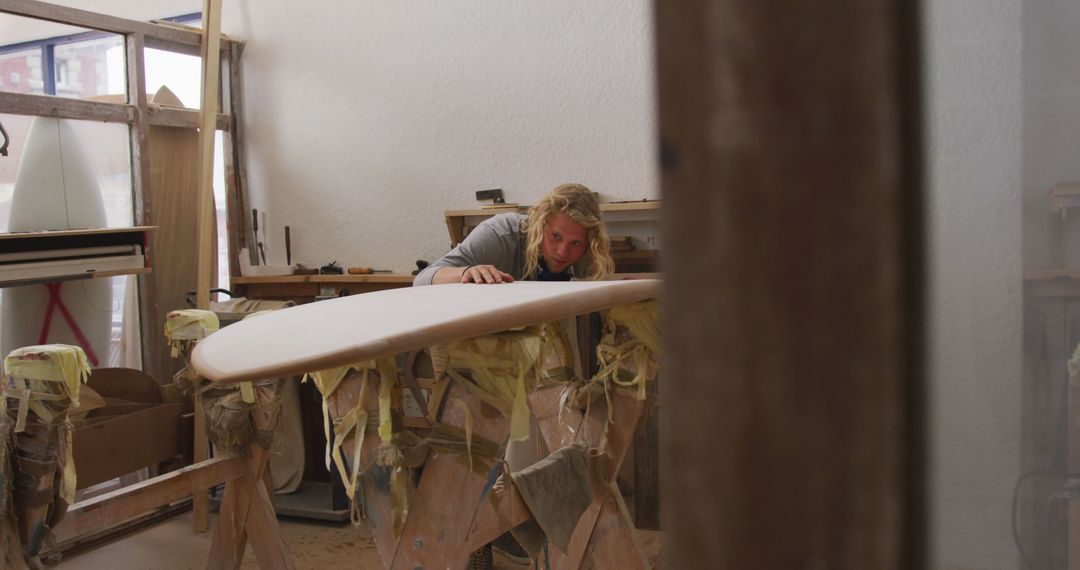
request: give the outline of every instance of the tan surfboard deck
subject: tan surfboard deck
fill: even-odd
[[[607,309],[660,296],[660,280],[645,279],[617,281],[525,282],[498,285],[452,284],[387,290],[301,305],[232,324],[203,339],[194,350],[191,363],[200,374],[211,381],[228,382],[279,377],[331,368],[455,340],[474,337]]]

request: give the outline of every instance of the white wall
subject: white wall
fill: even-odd
[[[1021,166],[1021,4],[1013,0],[944,0],[926,3],[926,84],[929,259],[929,332],[930,467],[931,569],[1017,569],[1019,562],[1010,531],[1010,499],[1020,468],[1021,315],[1020,196]]]
[[[449,244],[443,210],[476,207],[475,190],[503,187],[509,202],[530,203],[561,182],[580,181],[610,200],[658,197],[651,16],[648,0],[544,1],[471,0],[467,2],[339,0],[308,6],[262,0],[238,0],[226,3],[222,29],[248,42],[244,57],[245,121],[251,206],[269,212],[269,249],[279,264],[284,262],[283,226],[291,226],[294,261],[318,265],[330,261],[410,272],[416,259],[432,260],[445,252]]]
[[[1041,0],[1025,3],[1023,72],[1024,92],[1024,269],[1045,269],[1051,266],[1050,250],[1052,237],[1049,228],[1047,190],[1057,183],[1080,180],[1080,66],[1076,65],[1076,58],[1080,51],[1080,4],[1072,0]],[[1080,269],[1080,220],[1075,215],[1077,211],[1073,208],[1062,225],[1064,241],[1062,250],[1064,265],[1071,269]]]

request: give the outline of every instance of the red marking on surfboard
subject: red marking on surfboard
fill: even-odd
[[[98,360],[88,340],[60,297],[59,291],[63,283],[48,283],[44,285],[49,291],[49,300],[43,320],[43,325],[38,344],[46,344],[49,331],[51,327],[52,316],[55,310],[59,310],[61,314],[73,333],[78,343],[83,349],[88,359],[93,366],[98,366]]]

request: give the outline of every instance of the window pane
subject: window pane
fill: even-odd
[[[0,13],[0,90],[18,93],[45,94],[48,74],[44,68],[43,40],[50,38],[58,38],[86,31],[85,29],[29,18]]]
[[[230,289],[229,252],[229,245],[227,221],[227,198],[224,163],[224,139],[222,132],[216,132],[213,186],[216,215],[217,237],[217,256],[218,288]]]
[[[99,38],[56,45],[54,53],[54,67],[56,83],[56,95],[74,98],[86,98],[116,95],[123,97],[126,93],[126,80],[123,37],[116,35],[109,35]]]
[[[9,92],[39,94],[44,94],[44,83],[42,77],[41,49],[29,49],[0,54],[0,90]]]
[[[178,97],[186,108],[199,110],[201,101],[201,58],[194,56],[161,50],[146,48],[144,52],[146,87],[148,94],[154,94],[162,87],[166,87]]]
[[[104,227],[127,227],[133,224],[133,212],[128,129],[126,125],[89,121],[63,120],[71,127],[77,142],[77,149],[63,152],[76,152],[84,156],[100,190],[106,218]],[[24,167],[24,153],[35,117],[0,114],[0,120],[10,137],[9,156],[0,158],[0,231],[8,231],[11,201],[19,169]],[[44,117],[43,121],[56,121]]]
[[[133,203],[129,146],[129,131],[127,125],[112,123],[103,123],[88,121],[71,121],[72,126],[80,140],[93,168],[102,194],[107,220],[106,227],[128,227],[133,225]]]
[[[0,121],[9,136],[10,142],[8,149],[9,153],[8,157],[0,157],[0,232],[7,232],[11,202],[18,166],[21,159],[27,134],[33,117],[0,114]]]

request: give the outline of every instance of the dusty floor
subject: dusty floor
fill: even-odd
[[[210,533],[196,534],[192,531],[192,514],[188,512],[107,545],[67,558],[56,567],[60,570],[113,570],[120,568],[135,570],[192,570],[205,568],[210,542]],[[342,568],[376,569],[382,567],[369,529],[364,525],[358,526],[322,523],[298,520],[281,520],[282,535],[293,555],[298,569],[315,569],[326,570]],[[659,532],[641,531],[642,543],[651,562],[655,565],[661,549]],[[522,570],[529,567],[514,563],[496,554],[494,567],[498,570]],[[242,569],[258,569],[253,553],[248,549]],[[217,515],[211,515],[211,526]]]

